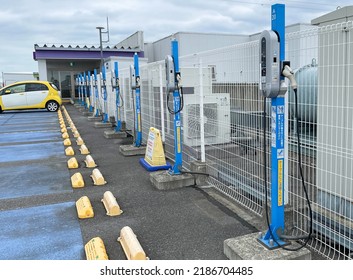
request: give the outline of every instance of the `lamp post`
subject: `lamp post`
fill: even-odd
[[[97,27],[95,28],[99,30],[100,46],[100,55],[101,59],[100,64],[100,69],[102,69],[103,63],[103,53],[102,38],[102,30],[105,28],[103,27]]]

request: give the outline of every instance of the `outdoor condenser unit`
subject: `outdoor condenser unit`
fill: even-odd
[[[231,142],[230,115],[230,98],[229,93],[219,93],[217,94],[205,95],[203,100],[204,106],[204,117],[205,145],[211,145],[229,143]],[[183,140],[185,145],[192,146],[200,145],[200,127],[201,123],[200,112],[200,95],[191,95],[189,96],[184,96],[184,108],[182,112],[183,132]]]

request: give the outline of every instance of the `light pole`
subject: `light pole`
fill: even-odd
[[[102,69],[103,63],[103,52],[102,37],[102,30],[105,28],[103,27],[97,27],[95,28],[99,30],[100,46],[100,55],[101,59],[100,64],[100,69]]]

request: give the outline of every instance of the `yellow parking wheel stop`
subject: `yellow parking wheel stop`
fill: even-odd
[[[90,153],[90,152],[85,144],[81,145],[80,149],[79,149],[81,153],[81,154],[86,155]]]
[[[130,227],[126,226],[121,229],[121,231],[118,240],[120,243],[128,260],[147,260],[149,259],[146,255],[139,242],[136,236]]]
[[[76,202],[76,207],[79,219],[93,218],[94,217],[94,213],[93,208],[89,199],[87,196],[83,196],[78,200]]]
[[[106,191],[103,196],[103,199],[101,200],[106,210],[106,214],[109,216],[117,216],[123,213],[123,212],[118,204],[116,199],[113,194],[109,191]]]
[[[94,183],[94,185],[103,185],[107,183],[104,178],[100,171],[98,170],[100,169],[95,168],[92,172],[91,178],[93,179]]]
[[[85,160],[84,161],[86,165],[87,168],[93,168],[97,166],[94,160],[91,155],[87,155]]]
[[[70,145],[69,147],[65,149],[65,155],[70,156],[74,155],[75,153],[72,147]]]
[[[71,140],[69,139],[65,139],[63,142],[64,146],[71,146]]]
[[[78,172],[76,173],[71,176],[71,183],[73,188],[83,188],[85,185],[83,177],[81,173]]]
[[[105,247],[103,240],[99,237],[94,237],[96,238],[92,238],[85,246],[86,259],[89,260],[109,260]]]

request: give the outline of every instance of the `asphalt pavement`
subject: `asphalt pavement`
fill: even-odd
[[[148,258],[156,260],[227,260],[224,251],[224,241],[230,238],[234,238],[258,232],[266,227],[263,219],[246,210],[211,187],[194,186],[168,190],[159,190],[150,182],[150,173],[140,165],[139,161],[142,156],[124,156],[119,151],[119,146],[132,144],[132,137],[120,139],[106,139],[103,132],[113,128],[99,128],[82,113],[82,109],[66,103],[65,107],[107,184],[96,187],[91,177],[93,168],[87,168],[84,162],[87,156],[82,154],[65,116],[69,136],[79,167],[74,169],[68,169],[68,160],[73,156],[67,156],[57,113],[52,113],[42,110],[7,112],[0,114],[0,225],[0,237],[2,241],[0,248],[0,260],[86,260],[84,247],[92,238],[99,237],[103,240],[109,260],[126,260],[127,258],[118,239],[122,228],[128,226],[132,229]],[[101,200],[106,191],[112,192],[123,212],[120,216],[108,216]],[[94,211],[94,217],[86,219],[77,218],[76,201],[84,196],[88,196]],[[82,188],[72,188],[70,177],[77,172],[81,173],[86,185]],[[319,253],[312,251],[312,259],[324,259]]]
[[[71,157],[66,155],[57,114],[43,111],[9,112],[0,115],[0,152],[2,156],[0,162],[0,170],[2,177],[0,184],[0,223],[7,225],[0,230],[0,235],[7,245],[0,247],[0,259],[86,259],[84,245],[94,237],[100,237],[104,242],[109,259],[125,261],[126,257],[118,240],[122,227],[129,226],[133,230],[146,254],[150,259],[161,260],[222,260],[227,258],[223,252],[223,240],[259,231],[248,220],[226,207],[211,195],[212,190],[199,188],[195,186],[165,191],[156,189],[150,181],[150,173],[139,164],[140,156],[123,156],[119,151],[119,145],[132,144],[132,138],[118,139],[108,139],[104,137],[104,128],[95,128],[93,123],[77,108],[70,104],[65,104],[66,109],[95,161],[107,184],[100,186],[95,186],[91,177],[92,169],[86,167],[84,163],[85,155],[81,154],[72,132],[68,129],[69,136],[79,164],[78,169],[68,169],[67,160]],[[90,199],[94,212],[94,218],[82,219],[77,218],[75,202],[82,196],[86,196]],[[101,201],[106,191],[111,191],[124,213],[113,217],[106,215],[106,209]],[[75,189],[71,187],[70,176],[79,171],[84,176],[85,188]]]

